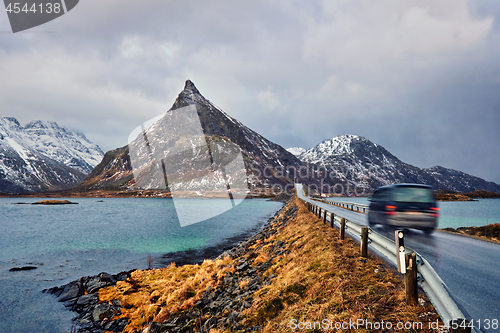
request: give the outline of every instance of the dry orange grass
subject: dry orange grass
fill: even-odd
[[[234,267],[227,267],[233,261],[227,258],[221,260],[205,260],[201,265],[188,265],[177,267],[173,264],[167,268],[141,271],[134,271],[128,280],[118,282],[115,286],[100,290],[99,297],[101,301],[110,301],[118,298],[122,303],[122,314],[113,319],[125,317],[130,319],[130,324],[126,327],[125,332],[140,332],[144,325],[150,322],[164,322],[172,313],[191,308],[198,301],[203,293],[209,286],[216,287],[217,280],[224,277],[227,272],[234,271]]]
[[[370,255],[366,262],[361,261],[359,255],[359,245],[350,239],[343,241],[339,239],[337,230],[333,230],[308,211],[300,201],[296,199],[299,210],[297,218],[291,221],[275,238],[290,243],[289,248],[290,252],[268,270],[265,275],[275,274],[272,284],[258,291],[253,306],[244,313],[246,326],[261,325],[263,332],[291,332],[290,320],[295,319],[299,322],[320,322],[324,319],[330,319],[333,323],[361,319],[373,322],[388,321],[395,324],[399,322],[405,323],[422,322],[424,330],[428,326],[428,320],[435,321],[438,317],[429,302],[426,306],[407,306],[405,302],[404,282],[398,274],[385,268],[380,260]],[[335,331],[328,329],[316,329],[320,331]]]

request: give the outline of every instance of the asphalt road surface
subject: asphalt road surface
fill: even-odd
[[[473,320],[476,330],[483,332],[500,332],[500,244],[485,241],[463,236],[436,231],[429,236],[418,230],[408,229],[404,231],[405,237],[405,246],[413,249],[423,256],[432,266],[447,286],[452,296],[469,320]],[[302,190],[302,185],[296,185],[299,198],[313,203],[318,206],[358,224],[368,225],[366,214],[354,212],[328,204],[315,201],[305,197]],[[373,230],[390,239],[394,239],[394,229],[377,226]]]

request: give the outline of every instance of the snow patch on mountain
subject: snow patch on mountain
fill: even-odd
[[[301,147],[293,147],[291,148],[285,149],[289,152],[296,156],[300,156],[302,153],[306,151],[307,150]]]

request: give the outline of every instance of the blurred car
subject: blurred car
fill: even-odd
[[[410,228],[422,230],[427,234],[432,233],[437,227],[439,211],[434,193],[431,186],[416,184],[395,184],[377,188],[369,200],[370,202],[368,216],[368,222],[370,227],[378,224],[404,228]]]

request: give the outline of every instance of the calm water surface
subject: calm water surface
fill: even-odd
[[[65,310],[62,304],[57,302],[54,296],[40,293],[44,289],[64,284],[83,276],[104,272],[115,273],[136,268],[143,269],[147,267],[147,255],[158,256],[166,253],[217,245],[226,239],[258,228],[281,207],[281,203],[259,199],[245,200],[233,209],[208,220],[181,228],[171,199],[110,198],[100,199],[68,199],[79,204],[54,206],[20,204],[16,202],[30,203],[41,200],[34,198],[1,198],[0,203],[0,323],[0,332],[19,332],[55,333],[69,331],[74,313]],[[182,199],[182,205],[191,205],[195,214],[201,207],[223,205],[223,200]],[[39,267],[31,271],[9,272],[10,268],[31,265]]]

